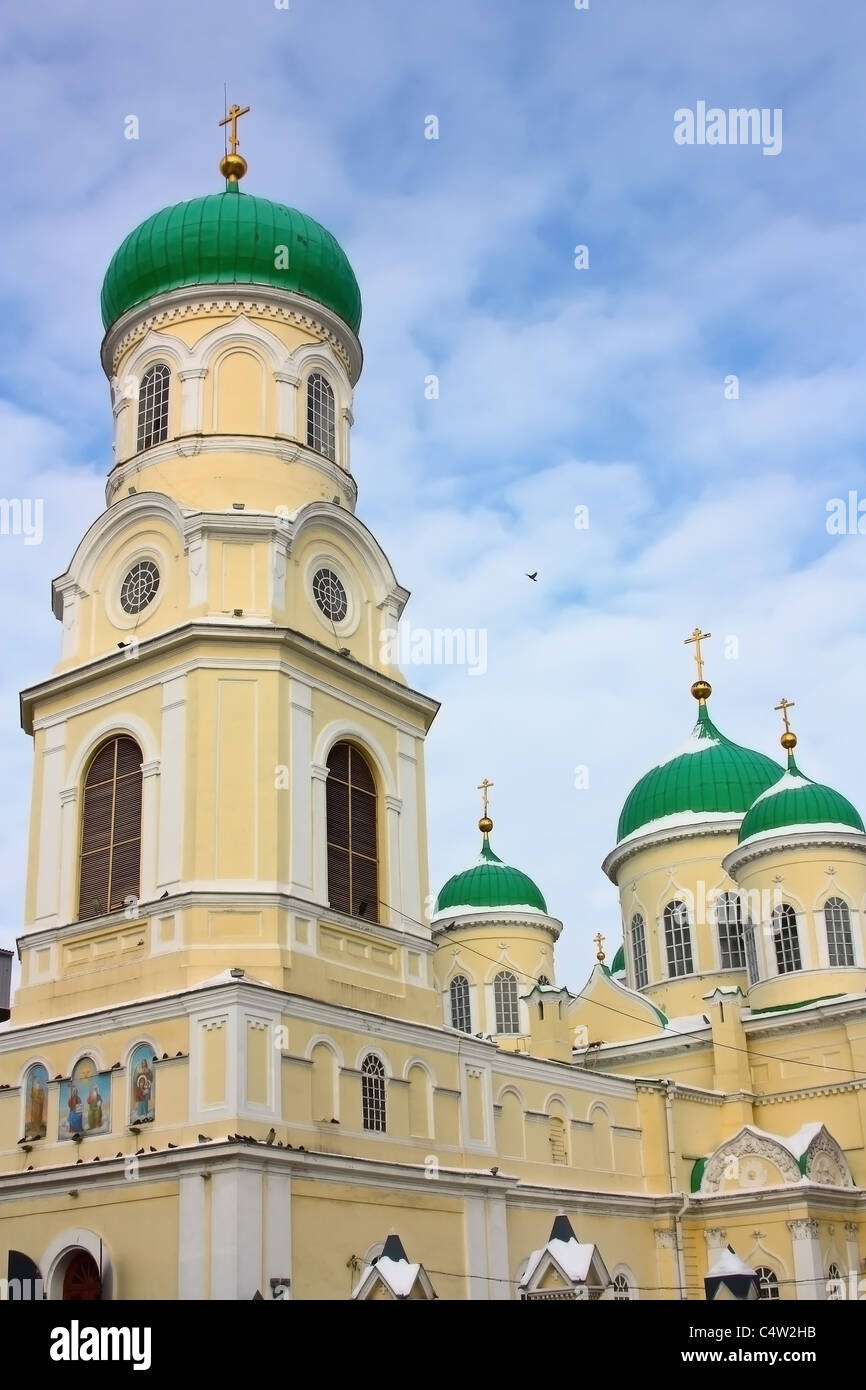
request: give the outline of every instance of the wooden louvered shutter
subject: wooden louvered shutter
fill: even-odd
[[[328,759],[327,800],[327,835],[329,903],[337,910],[375,921],[379,920],[377,832],[377,797],[373,775],[363,755],[352,745],[341,743],[334,746]]]
[[[118,737],[105,744],[94,757],[85,780],[83,798],[79,908],[79,919],[99,915],[122,907],[128,897],[137,897],[140,890],[142,756],[138,744],[126,737]]]

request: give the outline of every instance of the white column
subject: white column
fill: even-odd
[[[340,425],[339,450],[337,461],[346,471],[350,472],[350,450],[351,428],[354,423],[354,418],[350,407],[344,407],[340,412]]]
[[[141,901],[148,902],[154,898],[156,887],[156,868],[159,812],[158,795],[159,784],[157,780],[160,774],[161,765],[158,760],[142,763],[141,853],[139,897]]]
[[[483,1197],[465,1197],[465,1257],[468,1280],[468,1300],[473,1301],[486,1301],[489,1297],[489,1287],[486,1280],[486,1236],[484,1206]]]
[[[207,374],[207,368],[191,368],[182,370],[178,374],[181,385],[181,403],[179,433],[183,434],[203,431],[202,413],[203,393],[203,384]]]
[[[158,859],[155,888],[161,889],[178,887],[182,876],[185,798],[185,754],[187,686],[186,677],[178,677],[166,682],[163,688],[161,744],[162,752],[159,794]]]
[[[311,777],[313,744],[312,690],[310,686],[292,677],[289,686],[289,713],[290,717],[289,758],[291,796],[289,825],[290,843],[290,892],[306,898],[314,894],[314,846],[319,828],[314,824],[313,805],[314,781]]]
[[[262,1288],[263,1297],[267,1299],[270,1295],[270,1279],[292,1279],[291,1176],[272,1168],[265,1176],[265,1229],[264,1274],[266,1287]]]
[[[796,1296],[798,1301],[822,1300],[826,1298],[826,1282],[819,1242],[819,1223],[817,1219],[795,1219],[786,1223],[792,1239]]]
[[[851,1282],[851,1271],[855,1272],[855,1278],[853,1282],[856,1290],[860,1279],[860,1258],[858,1244],[858,1228],[856,1223],[848,1222],[844,1227],[846,1243],[847,1263],[847,1268],[845,1272],[846,1290]]]
[[[262,1279],[262,1172],[238,1163],[236,1168],[214,1172],[211,1179],[211,1300],[250,1301],[258,1289],[265,1297],[265,1291],[260,1288]]]
[[[402,885],[401,905],[404,912],[416,923],[424,921],[424,904],[422,900],[418,810],[418,757],[417,752],[419,741],[401,732],[398,736],[398,788],[402,804],[400,815],[400,878]],[[410,929],[417,930],[410,922]]]
[[[487,1239],[490,1298],[494,1300],[509,1300],[511,1296],[510,1273],[505,1200],[504,1195],[500,1196],[488,1196],[485,1203],[487,1218]]]
[[[77,648],[78,642],[79,605],[80,601],[85,595],[84,591],[74,582],[67,585],[59,586],[62,602],[62,625],[61,656],[64,661],[73,656]]]
[[[395,927],[403,927],[402,910],[402,869],[400,851],[400,816],[403,804],[401,798],[387,795],[385,799],[387,822],[388,860],[389,874],[388,899],[390,906],[388,913],[389,924]]]
[[[275,371],[274,376],[276,384],[276,433],[293,439],[299,439],[297,415],[297,390],[300,379],[298,375],[283,371]]]
[[[312,801],[312,862],[313,900],[323,904],[328,904],[327,840],[326,783],[329,769],[324,765],[310,764]]]
[[[287,606],[286,583],[289,549],[289,535],[287,519],[278,513],[277,524],[283,530],[283,534],[278,534],[271,543],[271,589],[270,600],[273,618],[277,612],[285,612]]]
[[[119,463],[130,457],[133,452],[132,428],[135,414],[132,408],[134,398],[127,394],[128,387],[121,383],[117,383],[113,411],[115,429],[114,434],[114,447],[115,461]],[[134,383],[136,390],[137,396],[137,383]]]
[[[59,723],[45,728],[41,762],[37,766],[37,775],[41,782],[41,809],[38,846],[34,847],[38,855],[38,867],[35,900],[35,920],[56,919],[59,907],[60,868],[61,856],[61,790],[65,769],[65,724]]]
[[[200,526],[185,536],[188,560],[189,594],[190,605],[194,607],[208,603],[208,581],[207,560],[208,556],[207,541]]]
[[[61,812],[60,861],[60,880],[58,910],[58,923],[62,925],[73,921],[77,915],[77,900],[79,856],[78,851],[78,787],[74,786],[61,790],[60,795]]]
[[[195,1173],[182,1176],[179,1181],[178,1256],[178,1300],[204,1301],[206,1295],[206,1197],[208,1185],[203,1174]]]

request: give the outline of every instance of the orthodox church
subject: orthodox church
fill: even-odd
[[[477,858],[440,888],[429,919],[424,748],[438,706],[382,655],[410,595],[358,514],[351,462],[352,402],[362,365],[359,286],[338,241],[308,215],[240,189],[239,108],[231,108],[223,189],[156,212],[132,231],[113,256],[104,281],[102,366],[110,383],[115,442],[105,505],[52,585],[61,652],[53,673],[21,694],[22,723],[34,746],[28,877],[18,988],[0,1035],[0,1269],[4,1296],[91,1300],[699,1299],[739,1281],[767,1300],[856,1296],[866,1245],[866,831],[856,808],[800,769],[786,700],[781,760],[738,745],[712,721],[698,628],[695,725],[682,747],[643,775],[626,798],[604,871],[618,890],[624,942],[609,963],[599,934],[597,964],[578,990],[558,981],[555,949],[562,930],[532,877],[497,857],[486,781]]]

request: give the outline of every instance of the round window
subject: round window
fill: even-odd
[[[123,580],[120,593],[120,604],[125,613],[132,615],[139,613],[152,602],[159,588],[160,576],[156,566],[151,560],[143,560],[134,565]]]
[[[345,587],[337,575],[331,569],[321,568],[313,576],[312,587],[313,595],[319,608],[326,618],[335,623],[343,621],[348,613],[348,599]]]

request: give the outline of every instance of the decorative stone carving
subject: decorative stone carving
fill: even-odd
[[[812,1182],[838,1187],[853,1187],[853,1183],[845,1156],[840,1147],[826,1129],[822,1128],[809,1144],[803,1165],[805,1174]]]
[[[800,1169],[792,1154],[780,1143],[767,1136],[759,1135],[746,1128],[719,1147],[710,1159],[706,1167],[701,1185],[701,1191],[707,1193],[718,1193],[723,1181],[730,1176],[732,1159],[738,1160],[737,1182],[748,1187],[765,1186],[768,1175],[765,1166],[756,1161],[765,1158],[779,1170],[786,1182],[797,1183],[801,1177]]]
[[[708,1247],[711,1249],[716,1249],[725,1247],[727,1243],[726,1236],[726,1230],[719,1228],[710,1228],[704,1231],[704,1237]]]
[[[849,1223],[845,1223],[845,1234],[846,1240],[850,1243],[857,1243],[858,1229],[856,1223]]]
[[[789,1231],[794,1240],[816,1240],[819,1232],[819,1221],[815,1219],[797,1219],[786,1222]]]
[[[655,1244],[657,1249],[672,1250],[676,1250],[676,1243],[675,1234],[672,1230],[656,1229],[654,1233]]]

